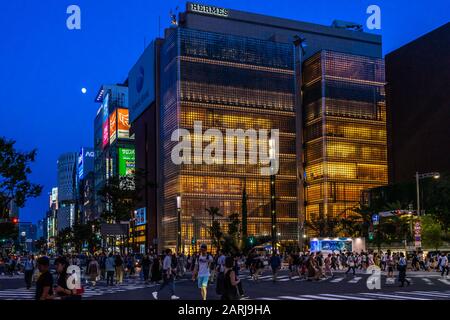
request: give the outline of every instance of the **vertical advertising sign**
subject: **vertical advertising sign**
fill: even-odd
[[[143,225],[147,224],[146,223],[146,208],[144,207],[145,208],[140,208],[136,210],[135,221],[136,226]]]
[[[118,119],[117,124],[118,124],[117,128],[118,134],[118,138],[129,138],[129,131],[130,127],[129,120],[129,111],[130,110],[126,109],[119,108],[117,114]]]
[[[110,114],[109,119],[109,143],[112,144],[115,140],[117,137],[117,110],[115,110]]]
[[[103,141],[102,146],[103,148],[108,144],[109,140],[109,93],[107,93],[103,101],[103,112],[102,123],[103,121],[102,128],[103,136],[102,143]]]
[[[414,227],[414,233],[415,243],[415,247],[421,247],[421,225],[420,221],[416,221]]]
[[[135,169],[135,151],[134,149],[126,148],[119,148],[119,175],[124,176],[131,174],[133,174]]]

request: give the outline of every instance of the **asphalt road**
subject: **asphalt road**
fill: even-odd
[[[407,276],[411,281],[411,285],[400,288],[398,282],[388,283],[384,274],[381,278],[381,289],[370,290],[367,286],[366,282],[369,275],[360,272],[355,275],[346,275],[342,272],[336,272],[334,277],[318,281],[308,281],[295,277],[290,280],[286,270],[280,272],[277,282],[273,283],[270,271],[264,272],[260,280],[256,282],[250,279],[246,271],[241,275],[244,290],[251,300],[450,300],[450,279],[442,278],[439,273],[409,272]],[[112,287],[106,287],[104,281],[100,281],[95,288],[86,284],[84,299],[117,300],[153,300],[152,293],[159,286],[155,284],[145,284],[139,279],[126,279],[122,285],[116,285]],[[0,300],[29,300],[34,298],[34,288],[27,290],[24,286],[23,278],[11,278],[0,277]],[[200,300],[200,293],[195,282],[190,279],[190,275],[186,275],[184,278],[176,281],[176,293],[182,300]],[[220,298],[215,292],[215,285],[210,285],[208,289],[208,300],[215,300]],[[167,289],[159,294],[159,299],[169,299],[169,293]]]

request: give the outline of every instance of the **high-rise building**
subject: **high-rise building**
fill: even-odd
[[[450,94],[448,87],[450,80],[450,22],[399,48],[386,55],[386,86],[388,125],[389,157],[390,168],[389,173],[390,183],[413,181],[416,172],[422,173],[437,172],[450,172],[450,154],[447,150],[450,143],[450,110],[449,106]]]
[[[75,205],[76,207],[76,172],[78,155],[75,151],[62,154],[58,159],[57,166],[58,177],[57,175],[58,208],[56,222],[58,232],[68,227],[72,227],[75,222],[76,214]]]
[[[134,160],[128,159],[130,155],[134,158],[134,137],[129,135],[128,92],[127,86],[122,84],[116,85],[103,85],[100,89],[96,97],[95,101],[101,104],[97,112],[97,115],[94,121],[94,172],[95,194],[95,214],[97,219],[104,210],[104,204],[97,192],[103,188],[108,178],[122,174],[134,169]]]
[[[295,245],[300,240],[304,218],[315,219],[321,215],[334,216],[344,215],[357,204],[361,190],[387,183],[383,63],[381,56],[381,36],[347,29],[340,22],[331,27],[191,3],[187,3],[187,8],[166,32],[163,39],[156,39],[144,52],[129,74],[130,116],[136,139],[137,167],[148,173],[148,180],[156,179],[157,188],[148,192],[146,202],[140,205],[146,209],[148,242],[158,240],[159,247],[170,247],[192,252],[199,243],[212,243],[208,230],[212,221],[205,209],[217,206],[224,217],[217,217],[226,231],[227,217],[236,212],[241,217],[245,189],[247,210],[247,236],[273,237],[287,245]],[[239,164],[235,161],[226,163],[226,159],[204,163],[200,153],[212,142],[205,134],[210,129],[215,129],[226,138],[227,130],[278,130],[279,171],[271,176],[260,174],[263,162]],[[192,163],[174,164],[171,154],[181,137],[173,132],[184,128],[190,135]],[[224,150],[237,140],[225,138]],[[267,150],[272,145],[266,141],[257,147]],[[307,49],[300,48],[301,39],[306,39]],[[202,128],[195,133],[194,125],[200,123]],[[251,145],[247,138],[246,152],[250,151]]]
[[[354,55],[323,50],[306,60],[303,68],[304,95],[303,104],[305,153],[306,209],[306,219],[311,222],[321,216],[338,218],[349,215],[359,204],[363,190],[387,184],[386,114],[384,87],[384,61],[380,58]]]
[[[94,204],[95,199],[94,182],[94,149],[84,147],[80,149],[77,164],[76,186],[77,208],[76,206],[77,216],[77,222],[82,224],[95,219]]]

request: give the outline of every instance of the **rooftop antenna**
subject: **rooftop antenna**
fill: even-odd
[[[175,13],[171,12],[173,11],[171,9],[169,14],[171,21],[171,25],[173,26],[177,26],[178,24],[177,18],[178,10],[179,7],[177,6],[175,9]]]

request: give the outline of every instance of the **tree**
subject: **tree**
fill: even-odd
[[[239,234],[240,225],[239,218],[239,214],[237,213],[233,213],[235,214],[231,214],[228,218],[229,223],[228,224],[228,234],[224,236],[223,237],[223,242],[222,246],[223,250],[227,253],[231,253],[235,254],[239,252],[239,238],[238,240]]]
[[[216,217],[221,217],[224,215],[220,213],[220,209],[217,207],[208,207],[210,208],[205,208],[205,210],[211,218],[213,224],[213,221],[214,223]]]
[[[213,224],[209,227],[208,228],[210,235],[212,239],[212,243],[218,252],[219,251],[221,247],[221,242],[223,237],[223,233],[219,222],[215,220],[211,223]]]
[[[317,219],[313,219],[310,221],[306,221],[305,223],[306,227],[310,228],[310,229],[314,230],[318,237],[333,237],[337,236],[338,219],[331,217],[326,217],[325,215],[321,214]]]
[[[435,249],[437,251],[441,247],[443,243],[442,238],[442,227],[438,219],[431,215],[426,215],[421,217],[421,235],[423,246]]]
[[[72,229],[68,226],[66,229],[60,230],[55,238],[55,245],[58,250],[58,251],[61,255],[67,247],[72,243],[74,238]]]
[[[12,202],[20,208],[24,206],[28,198],[40,196],[42,189],[41,185],[31,183],[28,179],[28,177],[32,172],[30,167],[31,163],[35,161],[37,151],[33,150],[29,152],[20,152],[15,149],[15,141],[0,137],[0,219],[7,219],[9,216],[9,209]]]
[[[88,251],[92,253],[95,247],[99,245],[99,239],[98,239],[95,231],[98,226],[96,222],[89,222],[85,224],[74,225],[72,230],[73,232],[73,241],[77,252],[81,252],[82,246],[86,242],[88,247]]]
[[[444,232],[448,233],[450,229],[450,174],[448,173],[441,174],[439,179],[426,179],[422,181],[423,185],[421,189],[423,190],[424,194],[424,200],[422,205],[426,210],[427,214],[435,216],[442,226],[444,230]]]

